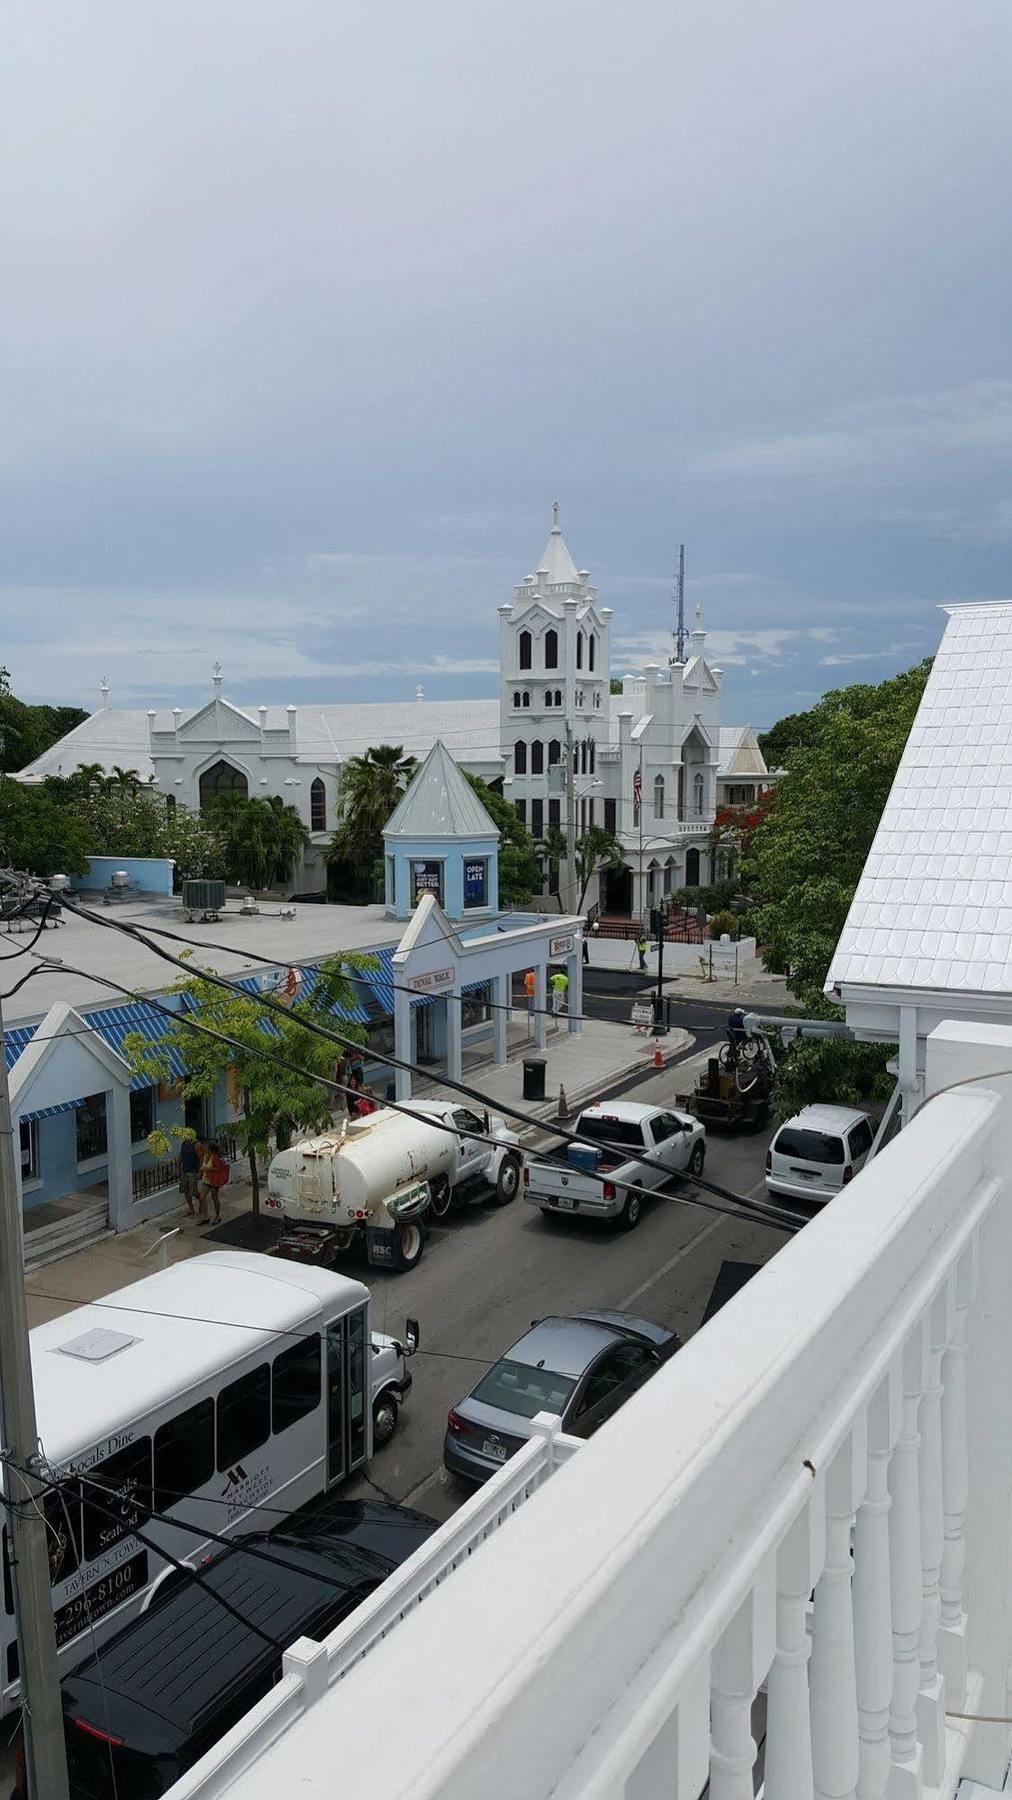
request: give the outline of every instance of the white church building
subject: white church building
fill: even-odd
[[[562,533],[556,506],[548,542],[536,569],[515,588],[513,600],[499,608],[500,691],[497,699],[429,701],[421,697],[401,702],[241,707],[224,697],[222,668],[215,664],[209,701],[195,710],[123,710],[113,707],[103,679],[98,711],[18,774],[25,783],[72,773],[81,763],[133,770],[171,805],[204,810],[223,792],[280,798],[298,808],[311,839],[293,886],[304,893],[325,888],[327,854],[338,817],[342,766],[379,743],[396,744],[421,761],[440,739],[462,766],[505,794],[537,840],[551,826],[566,830],[566,758],[571,744],[576,834],[596,824],[616,833],[625,854],[624,866],[601,877],[601,893],[592,886],[586,904],[632,918],[676,889],[708,882],[724,872],[710,838],[718,808],[753,803],[770,779],[752,727],[721,724],[721,670],[707,661],[701,608],[686,657],[624,676],[621,694],[611,694],[611,608],[600,604],[588,570],[577,570]]]

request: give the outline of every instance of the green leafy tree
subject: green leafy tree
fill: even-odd
[[[465,778],[478,796],[500,832],[499,849],[499,903],[506,907],[528,906],[541,888],[541,867],[536,843],[527,827],[517,816],[515,807],[478,777],[462,769]]]
[[[0,775],[0,853],[11,866],[42,877],[57,873],[85,875],[93,849],[88,824],[58,802],[46,791],[48,784],[30,787]]]
[[[609,684],[609,690],[612,695],[621,695],[623,692],[623,680],[619,677],[611,677]]]
[[[567,853],[566,836],[557,825],[548,825],[541,839],[537,843],[537,850],[542,866],[544,882],[547,891],[555,897],[561,909],[562,905],[560,882]]]
[[[333,861],[347,863],[360,872],[370,871],[383,852],[382,830],[419,766],[414,757],[404,755],[402,746],[380,745],[348,760],[342,771],[339,800],[340,812],[330,854]]]
[[[579,886],[576,912],[582,912],[587,892],[594,875],[602,870],[623,867],[624,857],[622,847],[614,833],[600,826],[592,826],[576,840],[575,853],[576,872]]]
[[[0,671],[0,771],[11,773],[20,771],[89,716],[80,708],[28,704],[17,698],[10,690],[10,671],[5,668]]]
[[[826,694],[788,754],[788,773],[775,790],[769,809],[753,831],[742,867],[742,883],[754,902],[748,921],[762,946],[767,968],[786,974],[805,1015],[842,1018],[823,992],[826,975],[923,691],[930,664],[924,663],[877,686],[863,685]],[[787,1054],[778,1077],[777,1110],[794,1111],[799,1094],[825,1100],[849,1096],[874,1076],[871,1093],[879,1094],[888,1087],[884,1072],[889,1047],[852,1045],[841,1039],[796,1043]]]
[[[349,954],[323,963],[317,988],[304,1000],[295,1000],[282,1016],[266,1009],[251,996],[220,988],[197,973],[179,985],[190,1006],[177,1022],[168,1020],[161,1040],[154,1045],[138,1034],[128,1034],[123,1047],[132,1068],[155,1082],[172,1080],[171,1049],[177,1049],[188,1071],[182,1087],[183,1098],[210,1099],[224,1081],[237,1100],[240,1116],[232,1128],[248,1159],[254,1215],[260,1212],[261,1189],[258,1158],[267,1161],[273,1144],[283,1148],[300,1128],[310,1135],[325,1129],[330,1117],[329,1090],[311,1077],[332,1079],[340,1048],[310,1030],[310,1022],[324,1020],[351,1044],[365,1044],[366,1035],[362,1026],[333,1018],[333,1006],[352,1012],[361,991],[349,977],[378,967],[375,957]],[[238,1048],[185,1025],[185,1018],[235,1041]]]
[[[287,883],[298,858],[309,842],[309,833],[297,809],[276,796],[247,799],[234,794],[224,796],[217,801],[210,814],[211,827],[220,837],[223,859],[230,879],[260,890]]]

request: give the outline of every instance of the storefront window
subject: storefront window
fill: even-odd
[[[391,856],[386,856],[386,896],[387,904],[392,905],[396,904],[395,863],[395,859]]]
[[[486,907],[488,903],[488,859],[479,859],[465,859],[463,874],[463,903],[465,909]]]
[[[154,1088],[148,1087],[130,1093],[130,1116],[131,1142],[135,1144],[146,1139],[154,1128]]]
[[[443,899],[443,865],[441,860],[411,861],[411,902],[414,907],[426,893],[432,893],[442,905]]]
[[[491,1017],[492,984],[488,982],[469,992],[463,993],[461,1001],[462,1029],[488,1022]]]
[[[86,1097],[76,1109],[76,1154],[78,1163],[106,1155],[108,1147],[105,1093]]]
[[[38,1122],[34,1120],[21,1119],[20,1126],[21,1173],[23,1179],[31,1180],[37,1178],[39,1173],[38,1132]]]

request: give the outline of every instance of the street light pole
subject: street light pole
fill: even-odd
[[[68,1800],[68,1780],[50,1574],[48,1531],[42,1505],[45,1488],[30,1471],[37,1466],[38,1440],[24,1287],[22,1226],[6,1060],[0,1053],[0,1432],[5,1459],[4,1477],[19,1652],[28,1786],[32,1800]]]

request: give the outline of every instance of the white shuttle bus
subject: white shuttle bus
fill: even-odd
[[[59,1486],[44,1497],[60,1668],[66,1672],[150,1601],[163,1581],[182,1578],[163,1552],[196,1566],[209,1544],[200,1531],[223,1533],[270,1529],[368,1461],[376,1437],[388,1436],[411,1381],[405,1362],[417,1344],[417,1327],[409,1326],[406,1344],[370,1332],[370,1294],[363,1284],[335,1273],[249,1253],[215,1252],[194,1257],[32,1330],[30,1338],[38,1427],[45,1470]],[[0,1673],[5,1714],[20,1703],[9,1532],[3,1527],[3,1606],[0,1615]]]

